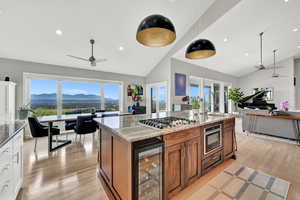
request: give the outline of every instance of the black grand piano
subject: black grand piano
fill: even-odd
[[[255,109],[268,110],[273,110],[277,109],[275,105],[276,104],[269,103],[268,104],[266,100],[267,91],[259,91],[254,94],[243,98],[240,102],[238,106],[241,108]]]

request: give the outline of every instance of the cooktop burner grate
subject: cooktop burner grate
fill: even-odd
[[[174,117],[166,117],[162,118],[150,119],[142,120],[138,121],[142,124],[152,127],[160,129],[169,128],[177,127],[178,126],[183,125],[192,124],[196,122],[195,120],[190,120],[182,118]]]

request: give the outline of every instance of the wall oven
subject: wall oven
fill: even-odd
[[[219,124],[217,125],[211,126],[204,129],[204,154],[207,154],[221,147],[222,145],[222,131],[221,124]]]

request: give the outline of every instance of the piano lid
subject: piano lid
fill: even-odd
[[[257,100],[261,100],[259,101],[263,100],[264,101],[263,97],[266,95],[266,91],[260,91],[258,92],[257,92],[254,94],[243,98],[240,102],[241,103],[252,103]]]

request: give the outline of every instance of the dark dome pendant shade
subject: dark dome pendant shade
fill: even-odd
[[[189,59],[201,59],[210,57],[215,55],[216,54],[216,50],[214,45],[213,44],[213,43],[206,39],[200,39],[193,42],[188,46],[186,50],[185,57]]]
[[[167,18],[161,15],[155,14],[156,15],[151,15],[145,18],[140,24],[137,31],[136,38],[138,42],[146,46],[155,47],[159,47],[166,46],[172,43],[176,38],[176,33],[175,28],[171,21]]]

